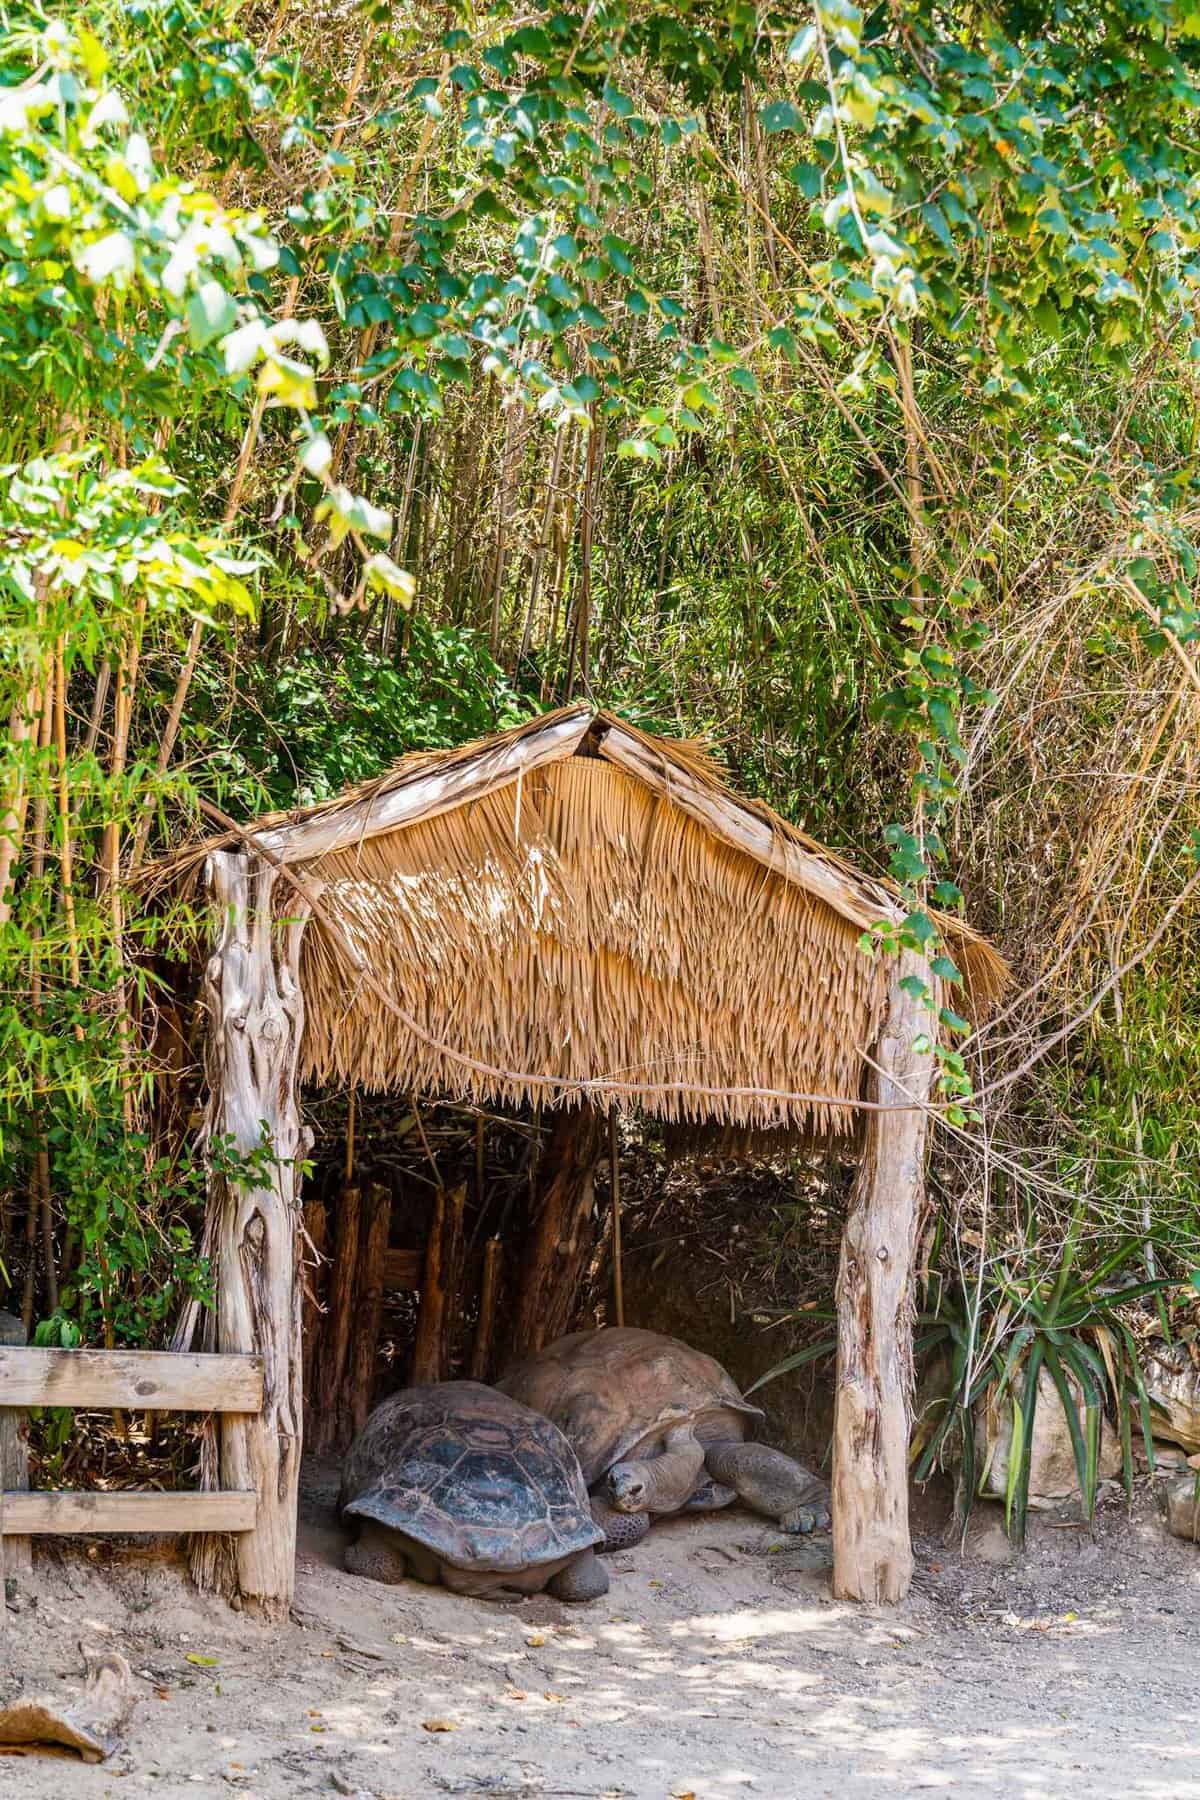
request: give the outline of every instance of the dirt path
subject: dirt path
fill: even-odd
[[[976,1531],[967,1560],[926,1539],[915,1593],[897,1614],[872,1616],[829,1600],[826,1545],[795,1545],[743,1513],[696,1517],[661,1526],[639,1552],[615,1559],[612,1593],[596,1606],[575,1611],[543,1598],[504,1611],[421,1588],[376,1589],[341,1572],[323,1484],[309,1497],[294,1622],[275,1634],[190,1593],[174,1567],[61,1556],[39,1567],[37,1606],[10,1618],[0,1695],[78,1683],[78,1641],[117,1643],[139,1674],[140,1699],[124,1751],[107,1767],[0,1757],[0,1795],[45,1800],[245,1794],[264,1800],[343,1793],[411,1800],[448,1795],[585,1800],[857,1799],[886,1793],[1200,1800],[1195,1684],[1200,1623],[1200,1553],[1165,1537],[1149,1503],[1131,1526],[1115,1507],[1102,1518],[1095,1542],[1084,1532],[1041,1522],[1024,1560],[1009,1564],[994,1525]]]

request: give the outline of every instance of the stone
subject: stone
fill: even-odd
[[[1030,1464],[1029,1506],[1046,1510],[1081,1494],[1067,1417],[1056,1385],[1045,1367],[1039,1373]],[[1005,1498],[1012,1431],[1012,1410],[1010,1404],[983,1403],[975,1415],[980,1457],[987,1457],[987,1473],[981,1492],[988,1497]],[[1119,1442],[1106,1417],[1102,1422],[1098,1480],[1110,1479],[1120,1474],[1121,1458]],[[1079,1385],[1068,1372],[1067,1381],[1077,1406],[1081,1429],[1085,1420]]]
[[[1167,1525],[1172,1534],[1193,1543],[1200,1542],[1200,1507],[1197,1502],[1197,1476],[1193,1472],[1172,1481],[1167,1491]]]
[[[1189,1453],[1200,1452],[1200,1371],[1194,1359],[1194,1347],[1180,1340],[1170,1346],[1164,1345],[1143,1357],[1143,1375],[1149,1399],[1154,1410],[1153,1425],[1155,1436],[1172,1441]]]

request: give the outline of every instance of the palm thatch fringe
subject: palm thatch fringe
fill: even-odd
[[[878,1036],[887,985],[886,961],[859,948],[862,920],[895,915],[894,889],[860,872],[761,805],[730,794],[704,745],[652,737],[608,716],[574,707],[456,751],[406,758],[384,777],[322,806],[254,823],[297,860],[314,821],[312,841],[341,845],[302,864],[322,899],[305,935],[299,974],[307,1005],[300,1074],[305,1081],[352,1081],[369,1088],[427,1090],[481,1102],[569,1101],[585,1083],[593,1104],[639,1107],[668,1121],[790,1132],[821,1139],[854,1134],[867,1054]],[[1008,974],[996,952],[958,919],[938,920],[966,978],[971,1008],[986,1011]],[[389,830],[383,821],[404,811],[403,792],[432,774],[462,781],[467,798],[455,805],[441,786],[436,814]],[[193,879],[201,856],[227,838],[184,850],[153,877],[173,885]],[[708,799],[745,827],[749,853],[705,827]],[[566,748],[525,760],[524,743],[558,731]],[[360,974],[364,964],[410,1022],[389,1010]],[[605,736],[626,746],[619,763],[606,757]],[[477,780],[484,758],[497,782]]]

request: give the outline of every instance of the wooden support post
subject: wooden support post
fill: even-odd
[[[609,1111],[608,1127],[609,1133],[610,1189],[612,1221],[612,1260],[614,1323],[619,1329],[625,1325],[624,1311],[620,1174],[620,1150],[616,1107]]]
[[[445,1380],[449,1374],[457,1309],[457,1289],[461,1263],[463,1220],[466,1189],[461,1187],[450,1193],[439,1189],[426,1252],[414,1346],[411,1381],[417,1385]]]
[[[581,1278],[594,1242],[593,1204],[595,1171],[606,1140],[605,1117],[588,1103],[558,1111],[550,1139],[538,1168],[538,1186],[531,1198],[530,1232],[511,1347],[513,1355],[531,1354],[563,1334],[569,1327]]]
[[[258,1352],[263,1356],[264,1394],[261,1413],[224,1415],[220,1424],[219,1479],[204,1485],[258,1494],[256,1526],[231,1542],[208,1535],[195,1540],[191,1567],[200,1586],[226,1592],[266,1618],[285,1619],[293,1594],[298,1483],[303,1429],[301,1324],[302,1290],[295,1273],[300,1164],[312,1139],[302,1124],[297,1091],[297,1065],[303,1025],[303,1000],[298,981],[299,951],[309,906],[289,890],[284,921],[276,923],[271,914],[277,871],[256,856],[220,850],[209,856],[207,872],[218,921],[218,938],[206,972],[209,1029],[206,1049],[209,1092],[206,1129],[208,1149],[219,1139],[231,1140],[233,1151],[247,1156],[267,1143],[276,1161],[257,1181],[230,1179],[211,1169],[208,1237],[213,1253],[216,1348],[224,1352]]]
[[[382,1318],[385,1262],[391,1218],[391,1189],[383,1184],[373,1182],[368,1188],[361,1232],[357,1290],[356,1327],[348,1381],[349,1417],[353,1433],[357,1434],[365,1424],[372,1406],[377,1370],[378,1347]]]
[[[899,985],[907,976],[933,983],[925,959],[905,950],[892,971],[886,1012],[866,1096],[886,1104],[918,1102],[912,1110],[867,1113],[862,1158],[843,1235],[837,1290],[838,1344],[833,1459],[833,1591],[836,1597],[878,1603],[897,1603],[908,1591],[913,1569],[908,1510],[908,1465],[915,1263],[925,1202],[924,1166],[932,1056],[913,1047],[918,1037],[931,1032],[931,1019],[921,1002]]]
[[[361,1215],[361,1192],[356,1184],[346,1184],[338,1194],[328,1306],[317,1385],[319,1395],[314,1448],[323,1453],[345,1441],[347,1392],[346,1386],[357,1301]]]
[[[496,1322],[496,1307],[503,1254],[503,1243],[499,1237],[491,1237],[485,1245],[478,1317],[469,1374],[473,1380],[485,1382],[489,1379]]]
[[[30,1538],[26,1535],[8,1536],[3,1513],[3,1493],[23,1493],[29,1490],[28,1455],[23,1429],[24,1412],[12,1407],[0,1407],[0,1535],[0,1597],[0,1626],[3,1622],[5,1584],[11,1580],[27,1580],[33,1571]],[[0,1312],[0,1346],[25,1346],[27,1335],[21,1320],[8,1312]]]
[[[315,1378],[325,1319],[324,1302],[327,1286],[328,1209],[324,1200],[310,1199],[303,1205],[304,1249],[304,1295],[302,1313],[303,1359],[303,1390],[305,1398],[305,1441],[312,1441],[315,1437],[314,1404]]]

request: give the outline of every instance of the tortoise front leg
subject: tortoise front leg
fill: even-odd
[[[609,1554],[631,1548],[642,1541],[649,1530],[651,1521],[648,1513],[619,1511],[608,1504],[607,1500],[598,1495],[591,1495],[590,1508],[595,1523],[604,1533],[604,1541],[598,1548],[599,1554]]]
[[[705,1460],[706,1469],[718,1482],[734,1489],[740,1499],[754,1510],[776,1520],[784,1532],[805,1533],[830,1526],[830,1495],[828,1486],[793,1459],[766,1445],[729,1440],[709,1446]]]
[[[598,1561],[595,1551],[589,1549],[574,1558],[548,1581],[547,1590],[553,1597],[565,1602],[576,1603],[588,1602],[608,1592],[610,1583],[608,1571]]]
[[[394,1534],[370,1522],[364,1522],[357,1539],[347,1547],[344,1556],[344,1565],[348,1572],[361,1577],[395,1585],[405,1580],[409,1572],[408,1565],[397,1544]]]

